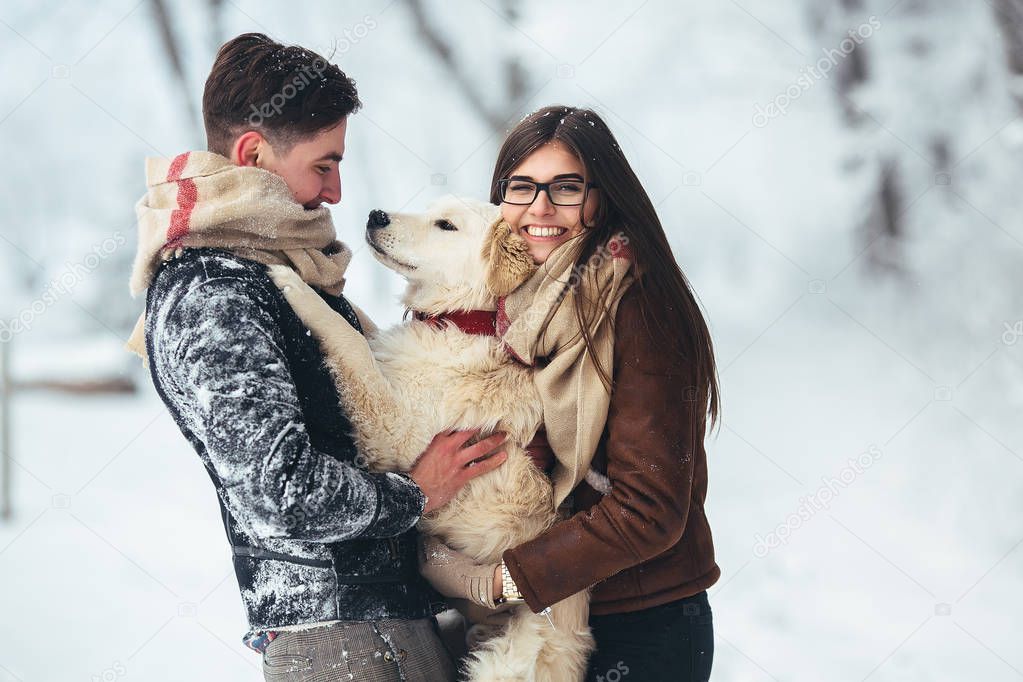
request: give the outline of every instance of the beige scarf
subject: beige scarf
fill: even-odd
[[[597,293],[608,286],[607,307],[594,321],[591,332],[596,358],[609,375],[613,368],[614,336],[612,325],[620,299],[635,277],[627,236],[621,235],[612,240],[583,266],[574,267],[579,248],[571,242],[555,250],[545,263],[521,286],[499,302],[498,331],[509,351],[525,364],[533,365],[538,358],[549,358],[549,364],[535,366],[534,380],[542,399],[547,438],[558,461],[552,474],[555,507],[559,506],[587,473],[604,428],[610,403],[610,394],[601,379],[581,333],[575,311],[575,297],[582,296],[586,305],[597,297]]]
[[[337,239],[329,211],[326,207],[308,210],[298,203],[282,178],[261,168],[237,166],[223,156],[211,152],[193,151],[181,154],[172,159],[148,158],[146,162],[147,194],[135,205],[138,224],[138,248],[130,281],[131,294],[135,297],[146,290],[161,263],[179,255],[182,249],[207,247],[227,250],[243,258],[266,264],[283,264],[294,268],[306,283],[335,295],[340,294],[345,282],[344,275],[352,252]],[[145,360],[144,313],[136,325],[126,346]]]

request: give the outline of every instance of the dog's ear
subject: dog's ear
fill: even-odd
[[[493,295],[499,297],[508,295],[528,278],[537,268],[528,250],[528,245],[523,238],[514,233],[510,225],[499,217],[492,225],[488,236],[484,242],[482,256],[487,265],[485,285]]]

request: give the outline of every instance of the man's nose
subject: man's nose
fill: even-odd
[[[329,179],[325,182],[320,194],[320,198],[325,202],[331,204],[338,204],[341,197],[341,184],[339,171],[335,171]]]
[[[390,216],[385,212],[378,209],[374,209],[369,214],[369,218],[367,222],[367,229],[370,230],[381,229],[390,224]]]

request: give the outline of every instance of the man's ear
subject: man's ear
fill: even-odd
[[[488,237],[484,242],[482,256],[487,265],[485,284],[493,295],[499,297],[508,295],[526,280],[537,268],[528,250],[528,245],[523,238],[514,233],[510,225],[499,217],[492,225]]]
[[[266,151],[262,148],[266,143],[265,138],[259,133],[255,131],[247,131],[242,134],[234,141],[231,152],[231,160],[235,165],[244,166],[259,166],[260,154]]]

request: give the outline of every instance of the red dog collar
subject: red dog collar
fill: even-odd
[[[451,323],[467,334],[489,336],[496,336],[496,321],[497,311],[477,310],[444,313],[437,315],[430,315],[417,311],[413,311],[414,318],[419,321],[425,322],[439,328],[443,327],[444,323]]]

